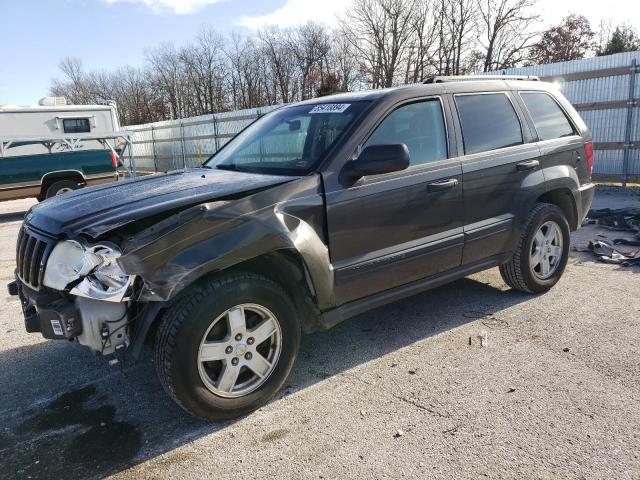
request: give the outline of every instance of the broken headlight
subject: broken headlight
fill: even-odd
[[[58,290],[65,290],[71,286],[71,294],[95,299],[113,301],[121,301],[125,295],[133,277],[128,275],[122,270],[117,261],[121,254],[120,249],[114,244],[106,242],[94,245],[85,245],[75,240],[67,240],[59,243],[55,246],[47,262],[43,282],[45,286]]]

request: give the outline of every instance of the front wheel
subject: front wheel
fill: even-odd
[[[288,377],[298,352],[300,337],[300,326],[293,304],[282,287],[268,279],[254,274],[237,273],[225,275],[198,285],[185,295],[167,312],[159,328],[155,348],[156,367],[162,384],[171,397],[186,410],[197,417],[213,421],[236,417],[250,412],[261,406],[276,394]]]
[[[570,230],[568,222],[562,210],[553,204],[537,203],[530,213],[523,233],[517,248],[512,258],[500,267],[500,272],[504,281],[511,287],[517,290],[530,293],[539,293],[546,292],[558,282],[564,271],[568,260],[570,239]]]

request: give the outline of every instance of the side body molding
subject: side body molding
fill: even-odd
[[[120,264],[127,273],[139,276],[143,283],[138,301],[168,301],[184,288],[206,274],[223,270],[270,253],[285,251],[292,253],[302,260],[311,289],[321,310],[333,307],[333,270],[330,263],[325,231],[324,204],[321,181],[318,175],[305,177],[237,199],[224,199],[195,206],[169,217],[129,238],[125,244]]]

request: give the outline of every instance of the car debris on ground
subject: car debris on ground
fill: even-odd
[[[629,208],[615,209],[603,208],[605,209],[590,210],[583,225],[596,225],[611,231],[624,233],[622,237],[613,239],[601,234],[597,235],[598,238],[592,240],[584,247],[575,247],[575,251],[591,251],[601,262],[617,264],[626,267],[640,264],[640,208]]]

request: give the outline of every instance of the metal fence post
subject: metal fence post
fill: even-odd
[[[184,125],[181,121],[180,126],[180,131],[181,145],[182,155],[183,165],[183,169],[186,169],[186,159],[185,155],[184,136]]]
[[[635,80],[637,68],[636,63],[636,59],[633,59],[630,66],[629,92],[627,104],[627,113],[625,131],[623,161],[623,187],[626,189],[629,178],[629,169],[631,149],[633,145],[632,142],[632,131],[633,111],[636,104],[635,98]]]
[[[152,124],[151,127],[152,145],[153,155],[154,171],[156,172],[158,171],[157,158],[156,150],[155,137],[154,128]]]
[[[215,150],[214,153],[218,151],[219,149],[219,138],[218,123],[217,118],[215,114],[213,114],[213,119],[214,139],[214,146]]]

